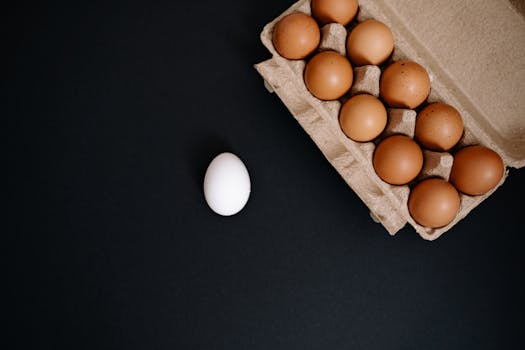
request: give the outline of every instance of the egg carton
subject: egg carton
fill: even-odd
[[[340,108],[345,99],[364,92],[379,97],[380,66],[370,66],[354,67],[354,82],[349,93],[340,100],[332,101],[322,101],[314,97],[305,86],[303,72],[306,64],[305,60],[287,60],[279,55],[272,44],[272,32],[275,25],[282,17],[294,12],[301,12],[311,15],[310,0],[300,0],[263,28],[261,40],[273,57],[254,66],[264,79],[265,85],[270,92],[275,92],[332,165],[347,183],[369,208],[373,220],[382,224],[390,235],[394,235],[408,222],[425,240],[434,240],[450,229],[503,184],[508,174],[508,167],[519,168],[525,166],[525,123],[520,113],[525,110],[523,90],[513,88],[512,83],[525,81],[524,70],[512,70],[525,60],[515,62],[497,50],[496,59],[502,60],[496,68],[498,72],[510,75],[511,86],[504,86],[498,79],[497,84],[508,95],[494,97],[492,103],[504,107],[505,117],[499,120],[490,115],[490,109],[479,108],[472,102],[480,99],[476,91],[470,95],[464,85],[435,58],[439,52],[440,38],[425,41],[425,36],[433,38],[432,29],[424,26],[424,21],[431,21],[436,6],[447,6],[450,12],[474,16],[476,12],[500,13],[507,11],[498,4],[485,4],[447,0],[439,0],[423,6],[411,4],[411,0],[398,0],[386,1],[360,0],[357,22],[373,18],[386,24],[393,31],[395,48],[388,63],[404,59],[414,61],[426,68],[431,79],[431,90],[427,102],[443,102],[453,106],[461,113],[465,129],[464,134],[457,147],[475,144],[482,144],[500,153],[506,168],[505,174],[499,184],[489,192],[480,196],[461,195],[461,205],[456,218],[447,226],[439,228],[423,227],[413,220],[408,211],[407,203],[410,192],[410,185],[394,186],[384,182],[377,176],[372,163],[372,156],[378,140],[392,134],[403,134],[413,137],[417,112],[413,110],[388,108],[388,124],[382,135],[373,142],[360,143],[350,140],[341,130],[338,119]],[[446,152],[431,152],[423,149],[425,159],[422,171],[412,185],[425,178],[437,176],[448,180],[454,156]],[[334,50],[346,56],[347,28],[335,22],[321,27],[321,40],[318,50]],[[512,24],[523,29],[524,25],[523,17],[515,12],[504,14],[508,17],[518,14]],[[494,49],[503,50],[500,39],[485,49],[492,55]],[[472,55],[468,48],[458,47],[458,56],[463,59],[467,55]],[[489,18],[484,20],[489,30],[499,23]],[[473,39],[481,39],[487,31],[473,32]],[[461,30],[460,24],[449,25],[449,31]],[[517,53],[520,57],[525,53],[522,42]],[[490,95],[492,87],[486,86],[484,91]],[[487,45],[486,41],[480,41],[476,45]],[[513,101],[511,106],[504,104],[509,101]]]

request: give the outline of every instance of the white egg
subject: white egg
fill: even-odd
[[[204,194],[206,201],[211,209],[218,214],[225,216],[233,215],[242,210],[248,200],[251,189],[250,177],[244,163],[235,155],[228,152],[220,154],[214,158],[208,167],[204,179]]]

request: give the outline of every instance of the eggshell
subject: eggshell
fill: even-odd
[[[397,61],[387,67],[380,77],[380,94],[383,99],[390,107],[405,108],[413,109],[420,105],[428,97],[430,90],[430,79],[426,70],[420,65],[411,61]]]
[[[205,199],[210,208],[216,213],[220,215],[227,216],[233,215],[241,211],[249,199],[251,188],[251,184],[248,172],[243,162],[235,155],[228,152],[224,152],[215,157],[209,165],[205,174],[203,187]]]
[[[345,26],[355,17],[358,9],[358,0],[312,0],[311,5],[312,13],[319,23],[323,25],[330,23],[338,23]]]
[[[378,176],[384,181],[393,185],[403,185],[415,179],[421,170],[423,165],[423,154],[421,149],[417,143],[409,137],[404,135],[393,135],[382,140],[375,149],[373,157],[373,166]]]
[[[451,222],[456,216],[460,207],[460,197],[458,192],[451,184],[444,180],[439,178],[429,178],[417,184],[412,190],[408,202],[408,209],[413,219],[422,226],[433,228],[437,228],[445,226]]]
[[[280,55],[288,59],[303,59],[315,51],[319,44],[320,40],[320,30],[317,24],[313,18],[303,13],[292,13],[282,18],[275,26],[272,36],[273,45]]]
[[[343,96],[351,87],[353,79],[353,70],[351,65],[346,57],[334,51],[323,51],[314,56],[308,63],[305,68],[304,77],[305,83],[309,91],[317,98],[323,100],[334,100]]]
[[[425,148],[436,151],[446,151],[452,148],[460,139],[463,133],[463,124],[460,113],[453,107],[447,104],[441,103],[431,103],[419,112],[416,120],[415,133],[415,137],[420,144]]]
[[[500,156],[492,150],[483,146],[478,145],[474,146],[469,146],[462,149],[454,156],[454,160],[450,176],[451,183],[455,185],[458,190],[468,195],[482,195],[494,188],[501,180],[504,174],[504,165]]]
[[[392,52],[394,47],[394,40],[393,35],[389,28],[384,24],[376,20],[365,20],[356,26],[350,33],[347,39],[346,47],[348,56],[353,64],[357,66],[370,65],[380,65],[386,61]]]
[[[385,108],[381,101],[372,95],[364,94],[354,96],[346,101],[340,111],[339,119],[341,127],[346,136],[355,141],[362,142],[370,141],[380,135],[387,123],[387,113]]]

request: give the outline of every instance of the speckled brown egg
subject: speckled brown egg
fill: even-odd
[[[430,178],[418,183],[412,190],[408,202],[408,207],[410,214],[415,221],[419,224],[426,227],[435,228],[446,226],[456,217],[460,207],[460,197],[458,192],[451,184],[444,180],[439,178]]]
[[[420,144],[425,148],[436,151],[446,151],[452,148],[460,139],[463,133],[463,123],[460,113],[453,107],[447,104],[441,103],[431,103],[419,112],[416,120],[415,133],[415,137]]]
[[[392,33],[386,25],[376,20],[366,20],[357,25],[351,32],[347,39],[346,47],[348,56],[353,64],[357,66],[370,65],[380,65],[386,61],[392,52],[394,47],[394,41]]]
[[[315,20],[311,17],[303,13],[293,13],[284,17],[275,25],[272,36],[272,41],[275,48],[280,55],[288,59],[296,60],[297,59],[302,59],[313,53],[319,45],[320,39],[320,30]]]
[[[346,136],[355,141],[362,142],[370,141],[380,135],[387,123],[387,112],[382,102],[374,96],[366,94],[361,94],[352,97],[345,102],[340,111],[339,120],[341,127]]]
[[[477,145],[466,147],[462,149],[454,156],[454,160],[450,176],[451,183],[460,191],[468,195],[483,195],[495,187],[501,180],[504,174],[504,165],[500,156],[492,150],[484,146]]]
[[[421,149],[417,143],[410,137],[403,135],[393,135],[382,140],[376,148],[373,157],[373,166],[378,176],[384,181],[393,185],[403,185],[415,179],[421,170],[423,165],[423,154]]]
[[[305,83],[309,91],[316,97],[322,100],[334,100],[343,96],[351,87],[353,79],[353,72],[351,64],[346,57],[334,51],[323,51],[314,56],[307,64],[305,69],[304,76]]]
[[[312,0],[311,4],[312,14],[315,19],[322,25],[330,23],[338,23],[345,26],[353,19],[357,12],[358,8],[358,0]]]
[[[381,76],[380,83],[380,94],[383,99],[390,107],[414,109],[422,103],[428,97],[430,90],[430,79],[426,70],[420,65],[411,61],[398,61],[387,67]]]

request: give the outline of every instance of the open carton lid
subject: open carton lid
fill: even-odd
[[[412,0],[377,0],[373,1],[361,1],[360,21],[370,17],[384,21],[393,30],[395,41],[395,46],[403,49],[404,55],[394,52],[394,61],[405,57],[423,63],[432,74],[432,92],[428,100],[447,100],[460,109],[465,123],[473,134],[471,138],[479,140],[499,153],[507,166],[518,168],[525,166],[525,4],[519,1],[497,0],[488,1],[470,0],[457,1],[453,0],[439,0],[420,2]],[[441,95],[435,94],[438,89]]]

